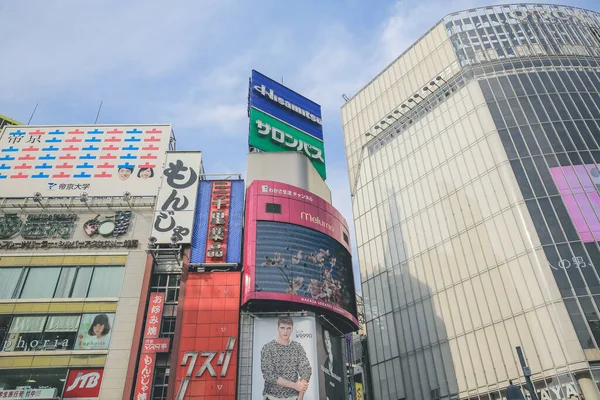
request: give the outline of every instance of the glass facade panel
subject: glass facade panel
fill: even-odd
[[[33,268],[29,269],[20,297],[24,299],[31,298],[52,298],[54,294],[57,284],[61,269],[56,267],[47,267],[45,268]]]
[[[600,116],[600,43],[589,28],[600,29],[599,14],[569,7],[523,4],[470,10],[445,16],[443,23],[462,69],[451,73],[440,64],[440,78],[420,101],[394,107],[403,114],[368,143],[363,165],[360,152],[370,120],[378,121],[395,112],[353,102],[354,123],[366,129],[349,131],[346,145],[352,182],[356,178],[353,198],[364,290],[374,398],[503,398],[507,382],[520,376],[513,347],[523,345],[533,368],[545,377],[539,397],[551,399],[558,377],[551,372],[564,369],[569,362],[600,361],[597,335],[599,331],[600,269],[600,132],[597,120]],[[577,388],[575,376],[564,375],[559,383]],[[403,391],[390,384],[390,378],[402,375]],[[413,87],[414,82],[400,78],[399,86]],[[414,58],[404,68],[422,68]],[[382,197],[396,199],[396,205],[389,207]],[[394,254],[394,249],[402,250],[401,261]],[[557,299],[565,304],[552,310]],[[562,323],[570,318],[574,329]],[[566,355],[556,347],[568,348]]]
[[[95,268],[92,277],[88,294],[88,297],[119,297],[123,278],[124,268],[120,267],[104,267],[102,268]]]

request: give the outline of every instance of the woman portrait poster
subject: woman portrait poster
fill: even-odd
[[[75,347],[76,350],[101,350],[108,349],[110,341],[114,320],[114,314],[97,313],[99,314],[84,314],[81,319],[77,337],[77,341]]]

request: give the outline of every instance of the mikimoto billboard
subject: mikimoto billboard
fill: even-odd
[[[161,173],[171,133],[171,125],[83,125],[81,126],[5,126],[0,134],[0,191],[3,197],[31,197],[36,193],[46,196],[58,197],[79,196],[84,192],[91,196],[121,196],[127,191],[133,196],[155,196],[161,180]]]
[[[257,180],[253,182],[247,191],[243,289],[242,304],[254,301],[268,300],[270,306],[292,307],[317,310],[347,323],[343,330],[353,330],[357,327],[355,291],[347,223],[339,212],[329,203],[313,194],[297,187],[278,182]]]
[[[316,103],[273,80],[258,72],[253,69],[251,79],[249,96],[250,106],[262,111],[296,128],[323,142],[323,135],[321,113],[321,107]]]

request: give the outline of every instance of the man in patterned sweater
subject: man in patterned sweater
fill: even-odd
[[[278,319],[278,335],[277,339],[270,342],[263,346],[261,353],[261,369],[265,382],[263,393],[264,400],[302,400],[307,389],[312,372],[311,366],[304,349],[300,343],[289,340],[293,330],[293,320],[289,317],[282,317]]]

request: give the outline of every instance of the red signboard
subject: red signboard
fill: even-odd
[[[240,289],[240,272],[213,272],[211,273],[190,273],[187,280],[183,314],[183,323],[179,341],[178,359],[175,380],[176,400],[192,399],[197,400],[206,399],[235,400],[237,373],[237,361]]]
[[[70,369],[64,388],[63,397],[65,399],[97,399],[99,395],[103,374],[103,369]]]
[[[148,310],[144,338],[158,338],[160,330],[162,316],[164,304],[165,297],[165,293],[152,293],[150,297],[150,301],[148,306]]]
[[[142,353],[160,353],[169,351],[169,346],[170,342],[169,338],[144,338],[142,346]]]
[[[231,198],[231,181],[213,181],[212,186],[207,240],[206,255],[206,259],[205,263],[209,264],[214,263],[222,263],[226,261],[227,241],[227,231],[229,216],[229,205]]]
[[[151,354],[141,354],[140,361],[138,367],[138,372],[135,390],[133,399],[149,399],[151,392],[153,377],[156,360],[156,354],[155,353]]]

